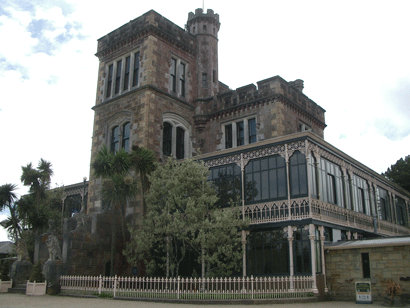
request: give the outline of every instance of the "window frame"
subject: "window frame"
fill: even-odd
[[[191,143],[190,139],[191,131],[191,127],[189,123],[178,115],[171,113],[167,113],[163,115],[163,122],[161,132],[161,138],[162,144],[161,153],[163,157],[167,157],[172,155],[175,159],[183,159],[187,158],[191,156]],[[171,131],[170,138],[166,140],[165,129],[169,125]],[[170,148],[170,152],[165,153],[164,150],[166,149],[165,144]],[[180,139],[181,133],[181,128],[184,132],[182,140]]]
[[[222,149],[236,148],[236,147],[249,144],[258,142],[257,127],[257,119],[256,114],[232,121],[226,122],[221,124],[221,129],[222,133],[221,144]],[[255,123],[255,141],[251,142],[250,135],[249,122]],[[238,123],[243,123],[243,137],[238,137]],[[243,144],[238,145],[240,140],[242,140]],[[231,129],[227,128],[231,126]]]
[[[177,57],[173,55],[171,57],[170,64],[169,77],[170,75],[169,82],[169,92],[170,92],[184,99],[187,97],[188,81],[187,74],[189,77],[188,73],[189,66],[188,62]]]
[[[111,153],[115,153],[121,149],[123,149],[127,152],[129,153],[131,149],[132,131],[132,125],[131,121],[127,119],[128,120],[125,120],[120,123],[116,123],[110,126],[109,129],[109,138],[107,142],[109,146],[108,148]],[[114,133],[114,129],[118,129],[118,131],[117,140],[113,141]],[[129,125],[128,132],[128,137],[125,131],[125,130],[127,126],[128,125]],[[126,144],[128,141],[128,145]]]
[[[138,49],[128,53],[105,64],[105,69],[106,75],[105,79],[106,85],[104,89],[103,100],[108,100],[116,97],[131,90],[139,85],[140,51]]]

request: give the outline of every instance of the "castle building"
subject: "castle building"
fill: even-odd
[[[97,53],[99,63],[91,157],[91,162],[104,144],[113,151],[123,148],[128,151],[133,144],[152,149],[160,161],[171,155],[178,159],[193,157],[204,161],[218,190],[220,207],[228,207],[228,200],[241,196],[243,215],[250,219],[250,230],[243,234],[246,261],[243,267],[244,275],[311,275],[315,277],[314,290],[321,276],[325,275],[324,242],[378,236],[408,235],[410,193],[401,188],[339,150],[324,140],[325,110],[303,93],[304,84],[303,80],[287,81],[277,76],[232,90],[218,79],[218,34],[220,27],[219,15],[210,10],[197,9],[194,13],[189,13],[186,28],[182,29],[156,12],[151,10],[99,39]],[[105,207],[98,192],[100,181],[91,171],[88,186],[87,213],[91,215],[103,212]],[[129,203],[126,214],[134,219],[142,213],[142,206],[137,201]]]

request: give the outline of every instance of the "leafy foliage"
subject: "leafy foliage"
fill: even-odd
[[[111,261],[111,267],[110,271],[112,276],[114,273],[114,259],[116,240],[116,221],[119,213],[121,221],[123,240],[125,243],[125,230],[124,223],[126,204],[136,196],[139,191],[137,185],[137,181],[134,176],[133,169],[136,173],[140,173],[142,184],[142,189],[144,192],[144,180],[147,174],[155,168],[154,162],[155,156],[153,152],[142,148],[134,147],[132,153],[127,153],[123,148],[115,153],[110,152],[104,145],[99,151],[92,165],[95,176],[102,177],[102,183],[100,193],[104,201],[111,205],[112,228]]]
[[[157,168],[149,177],[151,183],[150,190],[147,196],[147,214],[140,228],[129,228],[132,235],[132,242],[128,244],[124,253],[131,264],[135,264],[139,261],[143,261],[148,275],[158,274],[158,268],[172,276],[178,276],[180,266],[189,251],[195,251],[199,257],[198,262],[208,263],[209,275],[228,275],[238,268],[242,254],[240,247],[241,243],[241,238],[238,230],[244,226],[242,221],[237,218],[237,212],[230,209],[223,211],[214,208],[218,199],[213,188],[207,180],[209,171],[202,163],[189,159],[180,162],[170,157],[167,163]]]
[[[6,229],[10,238],[14,239],[16,241],[21,235],[21,231],[19,215],[16,204],[17,198],[15,191],[17,189],[17,185],[8,183],[0,186],[0,211],[6,208],[10,211],[10,216],[6,219],[0,222],[0,225]]]
[[[9,268],[7,262],[4,262],[4,264],[2,264],[0,271],[0,280],[3,281],[10,281],[10,279],[8,275],[9,271]]]
[[[381,174],[394,182],[403,188],[410,192],[410,155],[407,155],[404,159],[400,158],[395,164],[388,168],[386,172],[385,172]]]
[[[45,280],[45,278],[42,272],[42,268],[41,263],[39,260],[33,268],[33,271],[29,279],[30,282],[34,282],[34,281],[38,283],[46,281]]]

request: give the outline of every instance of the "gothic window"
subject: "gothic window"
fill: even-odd
[[[131,123],[129,122],[123,122],[124,124],[121,123],[118,125],[113,126],[110,130],[108,145],[109,148],[112,153],[115,153],[121,149],[121,148],[128,152],[130,151],[131,139]]]
[[[290,179],[291,197],[296,198],[308,195],[307,175],[306,160],[305,155],[297,151],[290,157]]]
[[[119,150],[120,133],[120,129],[119,126],[115,126],[111,131],[111,152],[115,153],[116,152]]]
[[[170,123],[166,122],[164,122],[163,135],[163,155],[166,156],[171,156],[172,152],[172,126]]]
[[[122,144],[122,148],[127,152],[129,152],[130,146],[130,128],[131,126],[130,122],[127,122],[127,123],[123,125],[123,131]]]
[[[176,132],[176,158],[179,159],[183,159],[185,156],[184,152],[185,142],[185,130],[181,127],[177,127]]]
[[[162,136],[162,152],[164,156],[171,156],[171,155],[177,159],[183,159],[189,156],[190,143],[189,140],[189,130],[190,126],[187,122],[178,116],[174,114],[165,114],[164,118]]]
[[[222,126],[223,136],[223,140],[222,144],[226,149],[253,143],[257,142],[256,125],[256,120],[253,116],[252,118],[246,118],[241,121],[237,122],[226,123]]]

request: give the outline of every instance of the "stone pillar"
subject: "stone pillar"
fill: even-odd
[[[326,269],[325,262],[324,249],[325,233],[324,226],[319,226],[320,235],[321,247],[322,268],[322,272],[324,277],[324,291],[327,292],[328,292],[327,284],[326,279]]]
[[[294,288],[292,279],[294,275],[293,250],[293,239],[294,241],[293,232],[295,228],[296,227],[290,226],[288,226],[283,229],[287,234],[288,235],[289,253],[289,260],[290,276],[291,280],[290,291],[292,292]]]
[[[347,240],[351,240],[352,238],[352,236],[351,231],[346,231]]]
[[[311,248],[311,267],[312,271],[313,283],[312,289],[313,293],[319,293],[318,289],[317,288],[316,269],[316,262],[315,245],[314,240],[315,242],[315,225],[313,224],[309,224],[308,228],[309,232],[309,236]]]
[[[247,268],[246,265],[246,253],[247,235],[248,233],[244,230],[242,230],[242,240],[243,258],[243,277],[246,277]]]
[[[241,160],[235,163],[241,168],[241,175],[242,201],[242,215],[244,221],[245,219],[245,188],[244,173],[244,169],[247,164],[249,161],[249,159],[244,159],[243,157],[243,153],[241,153]],[[242,232],[242,237],[243,257],[243,277],[246,277],[246,233],[244,229]]]

